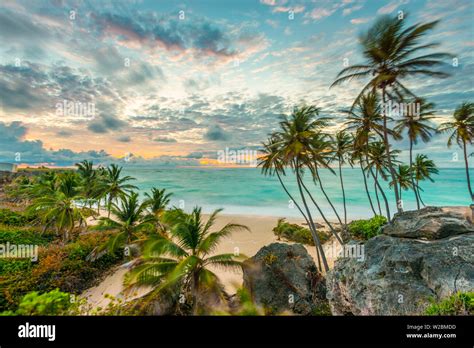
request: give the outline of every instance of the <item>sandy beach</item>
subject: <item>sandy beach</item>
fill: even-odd
[[[233,253],[237,252],[248,257],[255,255],[263,246],[276,242],[287,243],[291,243],[284,240],[278,241],[272,230],[277,224],[279,217],[269,216],[260,216],[226,215],[222,214],[217,217],[213,230],[218,230],[228,223],[234,223],[246,225],[251,231],[239,231],[234,233],[229,237],[223,239],[215,253]],[[103,296],[107,294],[129,300],[146,294],[147,290],[143,289],[129,296],[123,296],[123,278],[129,266],[130,265],[126,264],[119,267],[99,284],[83,293],[82,296],[88,298],[88,302],[94,306],[104,306],[110,301]],[[224,285],[227,292],[233,294],[238,287],[242,285],[242,272],[239,270],[228,271],[220,269],[212,269],[219,277]],[[338,244],[332,238],[322,246],[327,253],[329,266],[332,267],[338,250],[339,250]],[[306,248],[316,262],[316,251],[314,246],[307,245]],[[290,223],[303,224],[304,219],[291,219],[287,219]],[[209,215],[205,215],[206,220]]]

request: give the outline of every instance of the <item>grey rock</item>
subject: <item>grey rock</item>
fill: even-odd
[[[273,243],[260,249],[255,256],[245,261],[243,267],[243,274],[244,286],[250,293],[256,304],[263,307],[270,313],[276,314],[286,311],[290,311],[297,314],[307,315],[312,313],[327,304],[325,297],[325,290],[324,279],[318,271],[312,258],[301,244],[293,244]]]
[[[362,261],[352,258],[340,258],[335,262],[335,266],[328,274],[326,279],[327,295],[332,313],[336,315],[416,315],[423,314],[431,299],[438,300],[452,295],[459,291],[465,292],[474,291],[474,233],[468,223],[463,222],[462,214],[458,210],[448,213],[446,209],[430,209],[415,214],[408,212],[398,215],[398,235],[406,237],[407,235],[429,237],[429,240],[396,237],[385,233],[371,239],[364,244],[365,257]],[[435,221],[429,225],[429,215]],[[417,232],[410,231],[409,226],[413,227]],[[432,239],[436,236],[443,239]],[[456,231],[453,226],[459,226]]]
[[[431,240],[440,239],[459,234],[474,232],[474,225],[472,221],[472,213],[470,208],[466,207],[428,207],[415,211],[410,211],[399,214],[395,214],[391,224],[387,225],[382,228],[382,233],[387,235],[404,238],[415,238]]]

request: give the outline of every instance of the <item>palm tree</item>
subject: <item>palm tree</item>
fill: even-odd
[[[400,201],[402,201],[402,192],[408,190],[412,188],[412,172],[411,174],[412,169],[408,165],[400,164],[402,165],[398,165],[398,169],[396,174],[396,182],[392,181],[389,183],[390,187],[392,187],[398,185],[400,188]]]
[[[120,195],[120,204],[112,203],[111,206],[111,210],[115,218],[113,219],[106,217],[101,218],[101,224],[111,229],[116,229],[120,232],[108,241],[107,245],[112,253],[119,248],[129,244],[136,239],[138,232],[153,227],[152,220],[147,216],[146,211],[147,204],[139,202],[138,193],[132,192],[129,196],[125,195]]]
[[[150,193],[145,193],[146,198],[144,202],[149,210],[150,210],[156,222],[158,228],[162,231],[165,230],[161,224],[161,218],[166,208],[169,203],[172,193],[165,193],[166,190],[164,189],[161,190],[156,188],[152,188]]]
[[[383,105],[387,105],[387,98],[403,101],[406,95],[417,98],[407,87],[402,84],[402,79],[421,76],[436,77],[443,78],[449,76],[446,72],[432,70],[446,65],[443,60],[453,56],[446,53],[432,53],[416,56],[420,51],[437,47],[438,43],[421,44],[421,39],[430,31],[436,27],[439,21],[434,21],[426,23],[419,23],[405,28],[406,16],[402,21],[396,16],[381,16],[367,32],[359,37],[365,59],[364,63],[351,66],[344,69],[340,72],[331,87],[356,79],[369,79],[369,81],[354,100],[353,107],[357,104],[361,97],[368,91],[381,91]],[[387,108],[384,106],[383,119],[383,136],[389,161],[390,157],[388,154],[390,150],[388,127]],[[402,212],[398,188],[395,183],[394,189],[398,212]],[[396,173],[391,161],[389,165],[392,181],[396,183]]]
[[[463,149],[467,182],[471,200],[474,201],[474,194],[471,186],[468,161],[467,148],[468,144],[472,145],[474,141],[474,103],[464,102],[455,109],[453,116],[455,120],[441,124],[438,130],[441,132],[451,132],[447,142],[448,147],[451,147],[454,141]]]
[[[110,219],[111,208],[113,203],[120,197],[133,190],[137,189],[137,187],[133,185],[125,183],[135,179],[129,176],[121,177],[122,168],[114,164],[110,165],[112,166],[106,168],[103,186],[104,186],[104,192],[108,195],[107,208],[108,212],[108,216]]]
[[[428,159],[427,155],[418,154],[415,159],[413,167],[413,171],[414,171],[413,175],[415,179],[415,189],[417,190],[417,194],[422,204],[425,205],[421,196],[419,182],[427,179],[434,183],[434,181],[431,176],[439,173],[433,160]]]
[[[344,225],[347,226],[347,215],[346,198],[344,186],[344,182],[342,172],[342,166],[348,162],[348,156],[351,150],[352,146],[352,136],[343,130],[336,132],[333,143],[334,156],[337,158],[338,164],[340,183],[343,197],[344,219]]]
[[[79,227],[86,224],[86,219],[94,214],[94,210],[84,207],[77,206],[76,202],[82,199],[81,193],[77,177],[74,173],[68,172],[56,176],[53,190],[45,189],[42,183],[32,190],[34,194],[33,202],[28,208],[29,211],[37,215],[46,228],[52,225],[55,225],[57,233],[63,235],[63,241],[67,242],[77,223]]]
[[[303,216],[308,223],[317,251],[319,264],[319,255],[321,256],[325,270],[329,269],[322,245],[319,239],[311,212],[309,208],[306,195],[307,194],[323,218],[327,223],[335,237],[342,243],[342,241],[330,224],[314,198],[304,183],[303,178],[305,169],[308,169],[312,175],[313,179],[317,179],[317,174],[316,170],[318,165],[323,165],[325,154],[321,146],[320,128],[326,125],[326,119],[316,117],[319,113],[319,109],[314,106],[304,106],[299,108],[295,108],[293,112],[290,116],[283,119],[280,123],[280,130],[273,133],[270,137],[269,141],[264,146],[266,152],[259,162],[259,166],[262,166],[264,173],[275,171],[277,173],[284,173],[283,167],[289,166],[296,177],[298,189],[304,210]]]
[[[388,179],[387,173],[388,165],[388,161],[386,153],[385,145],[383,141],[378,141],[369,143],[368,152],[367,166],[370,171],[375,170],[374,180],[375,182],[375,192],[380,191],[384,200],[388,222],[391,218],[389,205],[388,200],[382,187],[379,182],[379,175],[384,180]],[[390,153],[392,163],[397,162],[396,157],[400,151],[398,150],[391,150]]]
[[[236,231],[249,229],[245,226],[231,223],[227,224],[221,229],[215,232],[211,231],[218,215],[221,210],[217,210],[212,213],[206,223],[202,219],[201,208],[195,207],[190,215],[179,210],[173,211],[175,221],[171,226],[169,237],[153,234],[145,244],[144,255],[127,276],[126,281],[129,286],[152,286],[161,291],[176,289],[178,294],[184,294],[191,297],[193,314],[198,314],[199,310],[204,309],[206,300],[211,296],[223,297],[223,287],[217,275],[211,271],[208,267],[220,267],[226,269],[241,268],[243,255],[225,254],[212,255],[221,241]]]
[[[434,109],[433,111],[434,103],[426,103],[426,101],[420,98],[413,101],[419,106],[419,115],[412,112],[405,112],[402,118],[397,121],[396,126],[394,130],[401,134],[402,132],[406,130],[410,142],[409,153],[409,164],[412,169],[413,166],[413,145],[417,144],[420,138],[425,144],[431,139],[432,133],[437,130],[431,126],[431,120],[433,119]],[[418,211],[420,208],[420,202],[417,189],[415,183],[415,179],[413,176],[412,181],[412,187],[415,195]],[[413,170],[411,174],[415,174]]]
[[[95,198],[96,175],[97,174],[93,167],[93,162],[85,160],[81,161],[83,162],[75,163],[78,169],[77,171],[81,178],[81,185],[84,197],[89,204],[89,208],[92,208],[92,203]]]
[[[368,188],[367,179],[368,176],[364,168],[370,168],[366,165],[368,160],[369,143],[372,137],[377,136],[382,137],[383,129],[382,122],[383,120],[377,95],[374,93],[369,93],[361,97],[354,108],[346,111],[348,114],[346,125],[346,130],[354,132],[353,147],[354,145],[354,154],[358,157],[361,169],[363,173],[365,187],[368,200],[374,215],[378,215],[376,214]]]

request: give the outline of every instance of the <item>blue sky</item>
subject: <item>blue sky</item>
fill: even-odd
[[[349,106],[361,87],[361,82],[352,82],[338,88],[328,89],[345,62],[352,64],[362,61],[357,39],[381,15],[396,15],[402,10],[409,24],[440,19],[441,23],[425,40],[440,42],[439,50],[453,54],[458,60],[457,66],[447,63],[451,77],[441,80],[427,78],[407,81],[407,85],[420,95],[436,103],[438,122],[451,115],[456,104],[473,98],[474,46],[474,6],[470,0],[443,1],[439,0],[318,0],[312,1],[266,0],[212,1],[1,1],[0,10],[0,161],[12,161],[19,152],[22,162],[72,163],[85,157],[108,161],[133,153],[136,161],[147,163],[168,163],[187,164],[212,163],[217,151],[226,148],[256,148],[277,125],[281,114],[287,114],[297,104],[318,104],[324,115],[332,117],[330,132],[340,128],[344,120],[339,110]],[[461,162],[452,162],[454,149],[446,149],[446,136],[436,136],[429,145],[420,145],[418,151],[430,153],[441,166],[462,166]],[[66,113],[57,106],[65,103],[93,105],[92,112],[77,111]],[[402,141],[396,146],[405,151],[408,142]]]

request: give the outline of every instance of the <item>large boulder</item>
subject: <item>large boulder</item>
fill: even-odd
[[[435,240],[459,234],[474,232],[474,225],[472,221],[472,213],[470,208],[466,207],[427,207],[420,210],[414,211],[410,211],[395,215],[391,224],[383,227],[383,233],[387,235],[404,238],[414,238],[431,240]]]
[[[265,308],[267,312],[273,314],[290,311],[296,314],[306,315],[313,314],[323,314],[323,308],[328,307],[325,298],[325,290],[324,279],[318,271],[312,258],[302,244],[273,243],[260,249],[256,255],[244,262],[243,271],[244,288],[248,290],[256,304]]]
[[[371,239],[364,244],[364,258],[341,258],[336,261],[335,266],[327,275],[327,296],[333,315],[412,315],[423,314],[431,299],[438,300],[449,296],[459,291],[474,291],[474,237],[473,226],[469,219],[463,219],[463,210],[450,213],[445,209],[434,209],[430,208],[417,212],[398,213],[392,225],[384,226],[382,234]],[[423,237],[427,239],[414,239]]]

